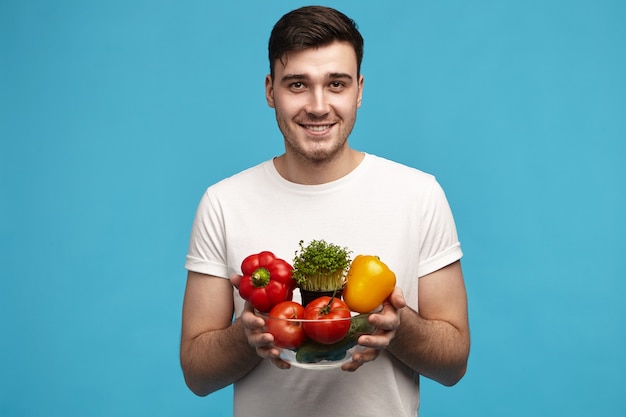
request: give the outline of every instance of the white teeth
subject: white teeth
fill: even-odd
[[[320,132],[330,128],[331,126],[331,125],[313,126],[308,125],[307,127],[306,125],[306,129],[316,132]]]

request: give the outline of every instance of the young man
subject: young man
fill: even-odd
[[[234,416],[248,417],[281,416],[416,416],[419,405],[419,374],[453,386],[465,373],[469,350],[469,334],[466,294],[459,260],[462,255],[452,215],[442,189],[431,175],[351,148],[347,142],[362,100],[363,80],[360,69],[364,43],[353,21],[334,9],[307,6],[287,14],[274,26],[269,43],[270,73],[266,79],[266,100],[275,111],[277,122],[284,138],[285,153],[211,186],[201,200],[194,223],[186,266],[189,271],[184,301],[181,346],[181,362],[187,384],[195,394],[205,395],[234,383]],[[366,347],[341,369],[314,371],[291,367],[280,359],[271,335],[263,332],[264,320],[256,316],[232,288],[238,284],[241,262],[247,255],[269,249],[282,259],[291,260],[300,240],[309,241],[319,238],[350,249],[354,254],[376,254],[396,272],[397,286],[381,313],[372,315],[370,321],[379,328],[374,335],[359,337],[359,344]]]

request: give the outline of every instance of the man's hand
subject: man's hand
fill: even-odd
[[[279,369],[290,369],[290,364],[279,358],[281,350],[273,345],[274,339],[273,335],[265,331],[265,320],[254,313],[253,306],[247,300],[242,313],[240,319],[244,327],[244,332],[249,344],[254,347],[257,353],[260,357],[270,359]],[[230,278],[232,285],[237,289],[241,278],[239,275],[232,275]]]
[[[355,371],[364,363],[375,360],[379,355],[381,350],[386,349],[395,336],[396,331],[400,324],[400,316],[399,311],[407,305],[401,289],[397,286],[392,293],[383,304],[382,310],[378,313],[371,314],[368,321],[377,328],[371,335],[363,335],[359,337],[358,342],[359,346],[354,352],[352,356],[352,361],[343,365],[342,370],[351,372]]]

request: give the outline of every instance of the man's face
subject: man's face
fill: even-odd
[[[266,79],[266,98],[269,106],[275,109],[278,125],[285,139],[286,152],[312,163],[318,163],[331,160],[347,147],[347,139],[355,123],[357,108],[361,106],[363,77],[358,75],[356,55],[352,46],[344,42],[335,42],[327,46],[290,52],[280,61],[275,61],[274,80],[268,75]]]

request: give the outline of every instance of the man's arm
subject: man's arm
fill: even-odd
[[[389,352],[411,368],[425,376],[447,386],[455,385],[465,374],[469,354],[470,342],[466,292],[460,262],[458,261],[419,279],[419,313],[407,307],[400,310],[400,325],[388,348]]]
[[[247,341],[240,319],[232,322],[233,309],[233,287],[228,279],[189,272],[183,305],[180,356],[181,364],[187,386],[197,395],[203,396],[229,385],[241,378],[257,365],[261,359]]]

